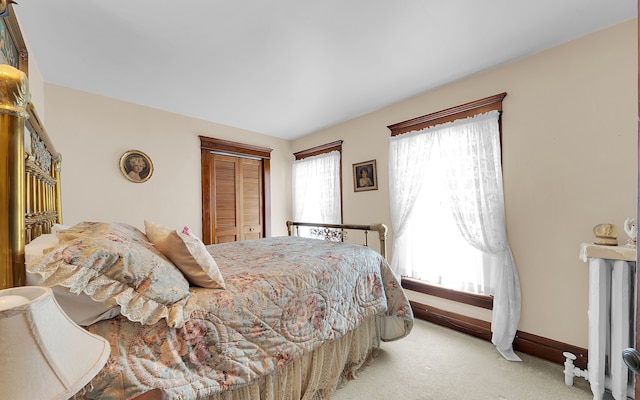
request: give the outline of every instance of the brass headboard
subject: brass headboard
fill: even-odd
[[[53,225],[57,223],[62,223],[61,196],[60,185],[61,155],[57,153],[36,113],[32,103],[28,107],[29,118],[26,122],[25,141],[25,234],[27,243],[41,234],[50,232]]]
[[[52,225],[61,222],[60,170],[61,158],[53,146],[31,103],[27,79],[25,73],[9,65],[0,65],[0,160],[3,177],[0,181],[0,208],[3,214],[2,223],[0,227],[0,289],[24,285],[25,281],[24,252],[24,245],[44,232],[48,234]]]
[[[43,126],[30,100],[28,84],[29,59],[26,44],[12,5],[7,3],[8,12],[4,13],[1,23],[5,25],[7,33],[6,41],[15,47],[15,57],[7,60],[14,65],[0,65],[0,175],[0,211],[3,215],[0,219],[0,289],[24,285],[25,281],[24,254],[24,245],[43,233],[48,233],[53,224],[62,222],[60,184],[60,168],[61,158],[55,149]]]

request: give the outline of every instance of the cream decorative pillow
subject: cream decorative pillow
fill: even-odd
[[[189,282],[194,285],[206,288],[217,289],[225,289],[225,285],[223,277],[215,261],[201,240],[186,227],[182,231],[172,230],[150,221],[145,220],[145,232],[150,241],[155,245],[157,249],[173,262],[183,273]]]
[[[38,274],[42,285],[52,287],[58,285],[69,289],[71,293],[78,294],[83,293],[108,307],[120,306],[120,313],[132,321],[144,324],[153,324],[164,318],[169,326],[182,327],[191,314],[195,298],[190,292],[188,283],[180,271],[160,252],[153,246],[142,232],[132,226],[120,223],[83,222],[68,229],[57,232],[60,244],[26,267],[29,274]]]

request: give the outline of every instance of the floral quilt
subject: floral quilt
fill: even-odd
[[[111,355],[107,364],[86,389],[84,395],[86,399],[111,399],[128,398],[153,388],[161,388],[168,399],[194,399],[248,384],[273,371],[356,328],[367,318],[376,315],[402,322],[403,329],[381,340],[395,340],[409,334],[413,323],[413,315],[404,293],[383,257],[365,246],[294,237],[279,237],[212,245],[208,247],[225,279],[226,289],[206,289],[193,287],[189,290],[198,303],[183,328],[169,327],[164,319],[150,326],[132,322],[121,316],[94,324],[88,329],[108,339],[111,345]]]

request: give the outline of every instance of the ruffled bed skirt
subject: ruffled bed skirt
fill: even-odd
[[[284,367],[252,384],[229,391],[198,397],[199,400],[319,400],[329,400],[334,392],[342,382],[357,378],[357,372],[365,365],[373,361],[379,349],[379,336],[375,317],[370,317],[357,328],[338,339],[327,343],[314,351],[288,364]]]

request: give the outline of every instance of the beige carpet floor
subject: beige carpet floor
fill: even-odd
[[[383,343],[379,354],[374,363],[361,371],[356,379],[348,382],[336,391],[331,400],[385,399],[394,400],[573,400],[593,400],[588,382],[583,378],[575,377],[573,386],[567,386],[564,381],[563,366],[521,353],[522,362],[511,362],[504,359],[489,342],[421,320],[416,320],[414,328],[409,336],[398,341]]]

